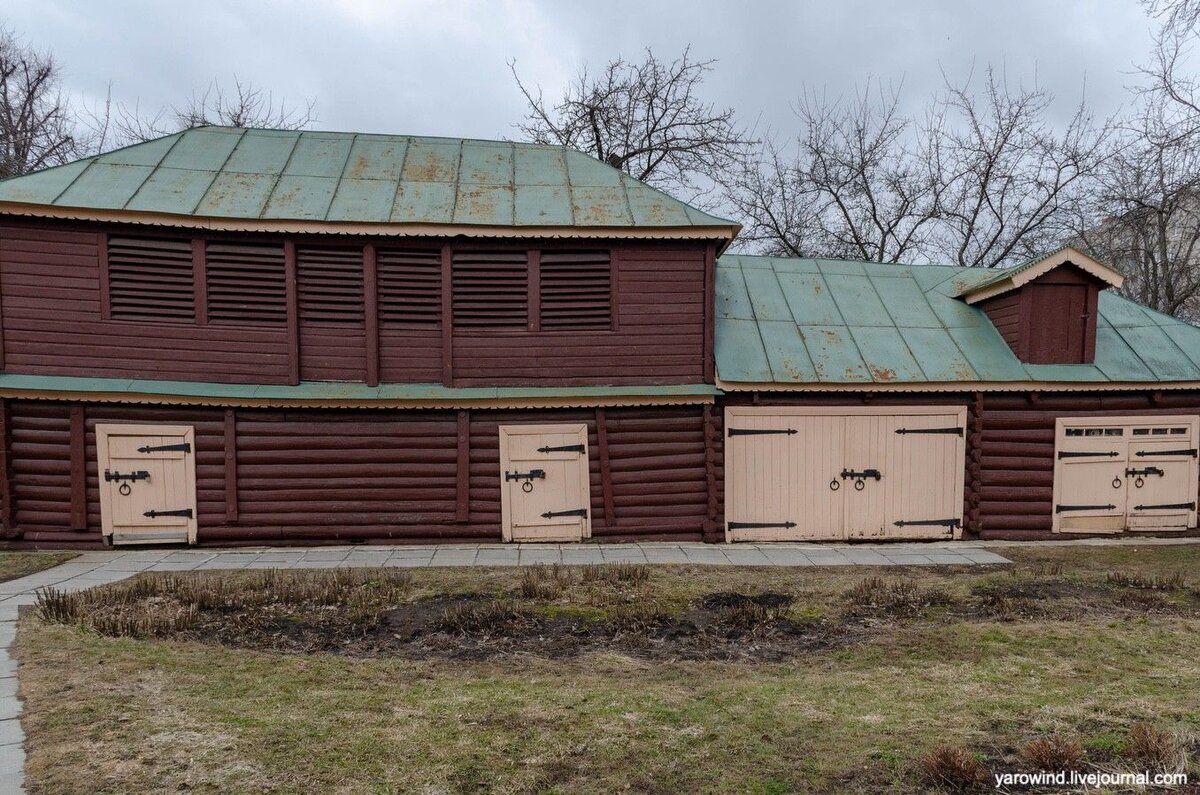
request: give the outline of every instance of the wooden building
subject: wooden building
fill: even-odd
[[[724,511],[729,539],[981,538],[1046,538],[1058,533],[1186,532],[1196,527],[1198,425],[1200,409],[1200,329],[1140,306],[1107,289],[1121,285],[1121,276],[1069,247],[1012,269],[993,271],[944,267],[725,256],[718,266],[717,367],[724,411]]]
[[[938,538],[968,534],[1027,538],[1061,532],[1185,532],[1196,525],[1200,330],[1134,305],[1111,292],[1120,275],[1070,249],[1004,272],[722,255],[738,226],[687,206],[582,154],[555,147],[486,141],[204,127],[0,183],[0,531],[9,542],[48,545],[115,543],[283,543],[525,540]]]

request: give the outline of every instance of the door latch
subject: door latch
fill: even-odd
[[[877,469],[869,468],[861,471],[856,471],[847,469],[843,469],[839,476],[844,480],[849,479],[854,480],[854,489],[860,491],[865,488],[865,480],[871,478],[877,481],[881,480],[883,474]]]
[[[540,479],[546,479],[546,472],[542,469],[533,469],[526,473],[516,472],[505,472],[505,481],[514,481]]]
[[[1145,485],[1145,480],[1144,476],[1155,475],[1161,477],[1165,476],[1165,472],[1159,467],[1149,466],[1141,469],[1133,468],[1125,468],[1125,477],[1135,477],[1134,484],[1135,488],[1141,488]]]
[[[104,473],[104,478],[106,482],[136,481],[141,480],[149,480],[151,474],[147,471],[141,470],[128,473],[113,472],[106,469]]]

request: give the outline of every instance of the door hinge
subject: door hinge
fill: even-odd
[[[913,520],[898,520],[893,523],[896,527],[917,526],[942,526],[950,528],[955,528],[961,526],[961,520],[956,518],[949,518],[945,519]]]
[[[1055,512],[1058,513],[1073,511],[1100,510],[1113,510],[1117,507],[1113,504],[1095,505],[1068,505],[1060,504],[1055,506]]]
[[[129,473],[112,472],[106,469],[104,473],[104,481],[110,482],[150,480],[150,472],[142,470]]]
[[[1134,506],[1134,510],[1171,509],[1185,509],[1190,511],[1196,509],[1195,501],[1186,503],[1162,504],[1142,504]]]
[[[543,453],[560,452],[576,452],[581,454],[585,452],[585,446],[582,444],[573,444],[575,445],[552,446],[544,446],[537,449],[537,452]]]
[[[166,516],[176,516],[180,517],[193,518],[193,509],[188,508],[186,509],[167,510],[163,511],[155,510],[146,511],[143,515],[149,518],[154,518]]]
[[[526,473],[516,472],[505,472],[505,481],[512,481],[542,479],[546,479],[546,474],[545,470],[539,469],[533,469]]]
[[[937,434],[956,435],[962,437],[964,434],[964,429],[960,427],[942,427],[940,428],[917,428],[913,429],[905,428],[900,428],[895,430],[896,434],[904,435],[909,434]]]
[[[1082,451],[1059,451],[1057,455],[1059,459],[1070,458],[1095,457],[1116,457],[1120,455],[1119,451],[1094,452]]]
[[[1171,455],[1183,455],[1195,458],[1198,452],[1195,447],[1190,449],[1162,450],[1154,450],[1148,451],[1142,450],[1135,453],[1136,457]]]
[[[583,508],[575,509],[561,511],[548,511],[541,514],[542,518],[550,519],[552,518],[572,516],[578,517],[587,518],[589,509]]]
[[[796,522],[788,521],[783,522],[771,523],[735,522],[728,522],[728,529],[732,530],[741,529],[752,529],[781,528],[790,529],[797,526]]]
[[[189,453],[193,450],[190,443],[184,443],[154,446],[147,445],[136,449],[140,453],[147,454],[155,452],[162,452],[175,451]]]
[[[780,429],[754,429],[730,428],[727,434],[731,437],[736,436],[759,435],[794,435],[798,433],[797,429],[792,428]]]

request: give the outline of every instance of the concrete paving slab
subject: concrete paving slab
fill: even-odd
[[[4,720],[0,720],[0,745],[5,745],[15,743],[22,743],[24,739],[24,735],[19,720],[14,718]]]

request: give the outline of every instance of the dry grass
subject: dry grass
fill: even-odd
[[[847,606],[846,613],[852,616],[886,618],[903,620],[916,618],[932,607],[949,605],[953,600],[947,592],[940,588],[922,588],[910,579],[897,580],[878,576],[869,576],[859,581],[844,593]]]
[[[52,552],[30,551],[0,551],[0,582],[4,582],[33,574],[60,564],[76,557],[77,553],[56,551]]]
[[[1028,742],[1031,737],[1077,738],[1087,767],[1182,763],[1193,775],[1200,773],[1188,739],[1200,732],[1200,617],[1193,594],[1200,582],[1200,547],[1017,550],[1015,570],[938,568],[872,571],[884,585],[866,587],[863,569],[630,568],[619,575],[575,568],[528,573],[512,569],[418,570],[405,585],[352,578],[368,606],[393,601],[430,605],[432,620],[447,621],[478,643],[506,621],[531,621],[533,636],[572,611],[621,624],[635,634],[708,604],[716,621],[740,626],[739,647],[759,648],[774,622],[847,622],[862,633],[851,643],[811,649],[779,663],[696,661],[604,653],[562,659],[510,652],[480,660],[356,658],[330,654],[281,654],[192,641],[111,637],[27,615],[17,637],[32,792],[67,793],[191,791],[331,792],[766,792],[889,791],[912,793],[974,781],[973,760],[985,770],[1018,770],[1071,755],[1070,741]],[[122,594],[142,603],[191,593],[228,608],[231,622],[254,597],[235,597],[258,573],[209,573],[189,586],[129,583]],[[985,591],[1041,603],[1046,612],[999,623],[978,606]],[[1183,578],[1171,591],[1108,582],[1108,573]],[[1169,600],[1175,612],[1141,611],[1113,600],[1124,593],[1148,593]],[[951,749],[931,771],[960,771],[954,779],[928,778],[925,762],[940,745]],[[328,587],[296,609],[322,612],[339,589]],[[855,591],[874,613],[862,619],[844,617]],[[670,637],[651,633],[652,644],[669,643]],[[274,581],[270,588],[311,592]]]
[[[1145,722],[1137,722],[1130,729],[1125,745],[1125,753],[1128,758],[1144,766],[1145,769],[1156,772],[1181,772],[1187,769],[1188,758],[1185,747],[1172,733]]]
[[[1021,758],[1032,770],[1053,772],[1079,770],[1083,770],[1086,760],[1084,749],[1077,738],[1055,734],[1034,739],[1025,745],[1021,752]]]
[[[974,752],[959,746],[939,745],[920,759],[920,768],[923,781],[931,786],[955,792],[967,792],[982,789],[988,777],[988,771],[982,761]]]

